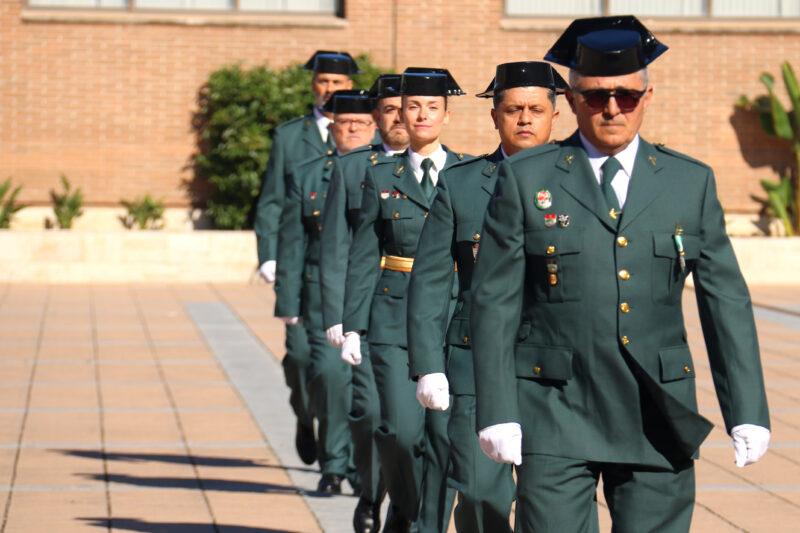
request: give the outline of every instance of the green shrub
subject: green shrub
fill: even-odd
[[[21,184],[12,190],[7,199],[6,194],[11,190],[12,184],[12,178],[9,178],[0,185],[0,228],[7,229],[14,215],[26,206],[16,203],[16,199],[23,187]]]
[[[244,229],[253,227],[256,205],[263,175],[266,169],[275,128],[283,122],[306,114],[314,103],[310,87],[312,73],[295,64],[279,70],[274,70],[265,65],[246,70],[239,65],[227,66],[213,72],[200,94],[200,133],[202,140],[202,153],[196,156],[195,161],[199,178],[210,183],[210,196],[207,203],[209,217],[218,229]],[[382,70],[372,65],[367,55],[360,55],[356,59],[364,73],[354,77],[354,86],[368,89]]]
[[[83,214],[82,206],[83,202],[83,196],[80,186],[74,191],[71,190],[71,183],[63,173],[60,177],[64,191],[61,195],[54,190],[49,191],[54,205],[53,207],[55,218],[55,222],[61,229],[68,229],[72,227],[73,220],[79,217]]]
[[[163,199],[156,200],[148,193],[143,197],[137,197],[134,201],[120,200],[120,203],[125,206],[128,212],[125,217],[120,217],[125,227],[129,229],[136,227],[143,230],[148,229],[158,230],[163,228],[163,216],[164,210]]]

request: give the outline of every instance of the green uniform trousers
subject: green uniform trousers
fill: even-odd
[[[516,519],[516,531],[520,533],[596,533],[599,529],[597,516],[596,489],[598,481],[602,474],[604,493],[613,524],[612,533],[687,533],[690,527],[695,495],[694,461],[688,460],[674,471],[621,463],[601,463],[537,454],[525,454],[518,472]]]
[[[322,474],[331,473],[350,476],[353,472],[352,461],[352,444],[348,422],[348,415],[351,406],[352,394],[350,385],[352,378],[351,367],[340,358],[340,350],[330,345],[323,330],[319,328],[308,328],[308,343],[310,348],[311,362],[308,368],[308,382],[309,396],[314,414],[318,421],[318,460]]]
[[[450,411],[432,411],[424,409],[416,399],[416,384],[409,379],[407,348],[394,345],[370,344],[370,355],[380,402],[381,423],[375,434],[375,438],[384,480],[393,505],[397,506],[405,517],[415,522],[414,530],[423,533],[444,533],[447,529],[456,491],[448,486],[449,462],[449,440],[447,434],[447,425]]]
[[[511,505],[515,497],[515,487],[511,465],[495,462],[483,453],[475,430],[476,424],[476,404],[474,395],[453,395],[448,432],[451,447],[452,473],[451,486],[458,491],[458,501],[454,514],[454,520],[458,533],[511,533],[510,518]]]
[[[287,325],[285,342],[286,354],[282,362],[283,369],[286,383],[290,390],[290,404],[299,422],[306,427],[313,428],[314,413],[312,411],[309,396],[307,378],[308,370],[311,360],[310,350],[306,330],[301,326]]]
[[[362,340],[361,344],[362,360],[360,364],[352,367],[352,402],[349,418],[349,424],[352,437],[354,463],[361,482],[361,496],[372,502],[380,500],[384,488],[377,449],[375,441],[375,433],[380,424],[380,404],[371,361],[368,344]]]

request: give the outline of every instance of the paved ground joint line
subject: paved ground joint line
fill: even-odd
[[[112,503],[110,491],[110,482],[106,444],[106,437],[104,417],[104,406],[102,390],[98,348],[97,317],[93,290],[92,292],[90,287],[90,299],[89,299],[91,323],[92,347],[92,354],[94,366],[94,372],[96,383],[95,388],[98,404],[98,418],[101,447],[103,478],[104,481],[103,486],[106,503],[106,510],[108,518],[106,525],[108,533],[111,533],[112,528],[111,517],[113,516],[112,511]]]

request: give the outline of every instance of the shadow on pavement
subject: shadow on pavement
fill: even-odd
[[[177,478],[173,477],[139,477],[121,474],[110,474],[106,476],[99,474],[81,474],[84,478],[102,482],[117,483],[137,486],[180,489],[194,489],[210,491],[239,492],[266,493],[295,494],[306,494],[303,490],[294,486],[286,486],[267,483],[220,479]]]
[[[197,524],[174,522],[147,522],[142,520],[130,518],[114,518],[110,520],[106,518],[79,518],[90,525],[106,529],[123,530],[147,533],[270,533],[300,533],[291,530],[275,529],[219,524]]]

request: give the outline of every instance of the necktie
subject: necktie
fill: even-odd
[[[331,135],[330,130],[327,135],[327,138],[325,143],[328,149],[335,150],[336,148],[333,138],[332,133]]]
[[[617,173],[622,167],[618,160],[612,156],[605,161],[601,167],[602,173],[602,178],[601,189],[605,198],[608,208],[618,212],[620,207],[615,191],[610,184]]]
[[[433,161],[429,158],[424,158],[421,163],[421,167],[423,170],[423,174],[421,182],[422,189],[429,201],[431,199],[435,190],[430,174],[430,170],[433,165]]]

